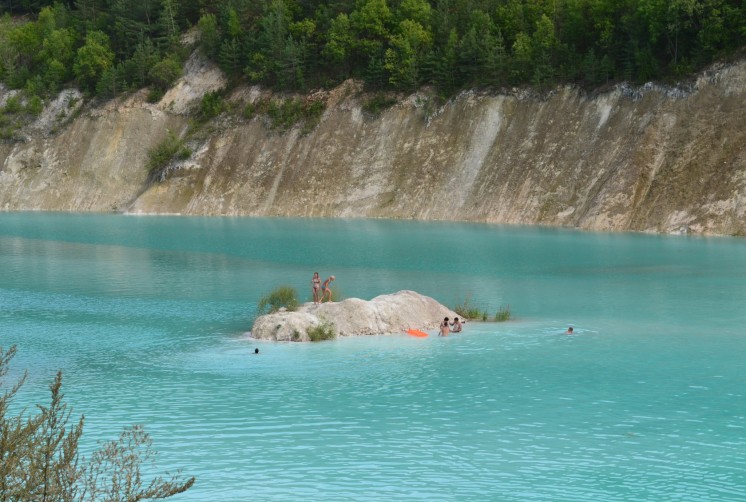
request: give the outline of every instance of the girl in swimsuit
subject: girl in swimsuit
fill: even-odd
[[[320,296],[319,291],[321,283],[321,280],[319,276],[318,272],[314,272],[312,280],[313,304],[320,304]]]

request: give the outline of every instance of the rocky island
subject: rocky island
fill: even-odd
[[[377,296],[369,301],[356,298],[351,298],[340,302],[319,304],[305,303],[294,311],[281,311],[259,316],[254,323],[251,334],[253,338],[278,341],[312,341],[311,333],[321,328],[336,336],[355,336],[403,333],[408,329],[430,329],[438,327],[441,320],[447,316],[453,318],[457,314],[432,298],[409,290],[404,290],[396,293]]]

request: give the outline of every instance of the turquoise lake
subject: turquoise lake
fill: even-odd
[[[16,403],[30,404],[46,398],[47,386],[58,369],[63,370],[65,400],[86,417],[83,450],[118,436],[124,426],[141,423],[153,437],[161,470],[181,469],[198,478],[195,487],[171,500],[267,500],[724,501],[746,501],[746,239],[591,233],[552,229],[409,221],[158,217],[6,213],[0,215],[0,346],[18,345],[11,378],[27,368],[30,377]],[[404,289],[416,290],[452,307],[466,299],[491,313],[509,304],[514,318],[506,323],[466,323],[463,334],[419,339],[403,335],[351,338],[313,344],[258,342],[247,337],[259,298],[279,285],[294,285],[304,302],[310,300],[311,273],[334,276],[342,296],[367,298]],[[577,335],[563,334],[571,324]]]

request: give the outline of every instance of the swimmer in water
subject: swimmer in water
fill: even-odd
[[[453,323],[450,324],[451,328],[451,332],[458,333],[462,331],[462,323],[457,316],[456,318],[455,316]]]
[[[446,316],[440,325],[440,331],[439,336],[447,336],[450,332],[449,318],[447,317]]]

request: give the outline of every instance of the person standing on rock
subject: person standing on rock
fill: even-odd
[[[335,276],[333,275],[327,279],[323,282],[322,289],[322,301],[321,299],[322,303],[327,296],[328,294],[328,301],[331,302],[332,300],[332,291],[330,287],[330,283],[335,280]]]
[[[312,283],[313,301],[314,304],[318,304],[321,302],[320,293],[321,280],[318,272],[314,272],[312,279]]]

